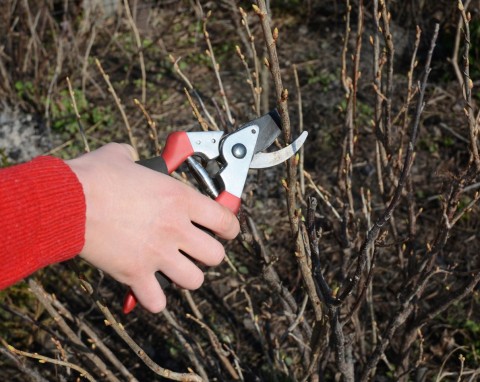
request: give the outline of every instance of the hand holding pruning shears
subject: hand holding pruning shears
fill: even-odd
[[[166,299],[160,284],[168,280],[184,288],[197,289],[203,283],[203,272],[195,265],[194,261],[207,265],[217,265],[224,257],[224,247],[213,237],[198,227],[202,227],[226,239],[232,239],[239,232],[238,222],[234,216],[240,208],[241,198],[249,168],[263,168],[280,164],[296,153],[305,141],[307,133],[303,133],[297,140],[287,147],[272,153],[261,152],[270,146],[280,134],[278,113],[272,112],[244,125],[230,135],[220,132],[177,132],[170,134],[160,157],[139,161],[140,167],[132,161],[132,149],[125,145],[108,145],[94,152],[69,162],[84,187],[87,204],[86,244],[81,254],[86,260],[132,288],[125,298],[124,309],[126,313],[132,310],[138,301],[148,310],[156,313],[165,307]],[[187,163],[202,189],[215,201],[170,177],[163,175],[175,171],[183,162]],[[218,171],[210,176],[203,164],[210,161],[218,162]],[[104,191],[98,192],[100,186]]]

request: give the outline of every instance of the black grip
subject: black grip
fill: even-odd
[[[164,289],[170,285],[171,285],[171,280],[161,273],[157,271],[155,274],[155,276],[161,287]]]
[[[151,169],[165,174],[169,174],[168,171],[165,160],[160,156],[159,156],[151,158],[139,160],[136,163]]]

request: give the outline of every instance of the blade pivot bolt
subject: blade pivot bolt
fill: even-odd
[[[246,147],[242,144],[240,143],[236,143],[232,148],[232,153],[235,158],[240,159],[244,158],[246,155],[247,151]]]

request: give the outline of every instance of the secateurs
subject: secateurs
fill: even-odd
[[[195,132],[174,132],[168,136],[161,156],[139,161],[138,163],[154,170],[169,174],[176,170],[182,163],[186,162],[201,188],[211,197],[228,208],[234,213],[238,213],[241,203],[241,198],[249,170],[271,167],[284,162],[298,151],[305,141],[308,133],[304,132],[292,143],[285,148],[269,153],[262,152],[270,146],[280,134],[280,117],[276,110],[245,124],[235,131],[229,134],[219,131]],[[128,313],[135,307],[137,300],[131,290],[125,297],[123,308],[124,313]],[[213,176],[207,169],[207,165],[214,160],[217,166]],[[162,286],[168,285],[168,281],[157,271],[157,279]]]

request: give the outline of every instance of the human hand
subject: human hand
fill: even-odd
[[[96,267],[108,273],[118,281],[129,285],[140,303],[148,310],[155,313],[161,311],[166,305],[166,298],[155,276],[155,271],[160,271],[176,284],[187,289],[197,289],[204,281],[203,272],[179,250],[184,252],[197,261],[210,266],[219,265],[225,254],[222,244],[207,233],[195,226],[193,222],[215,233],[225,239],[233,239],[239,232],[239,222],[228,209],[192,188],[168,176],[134,163],[135,153],[131,146],[112,143],[90,153],[67,162],[82,184],[86,200],[86,223],[85,244],[80,256]]]

